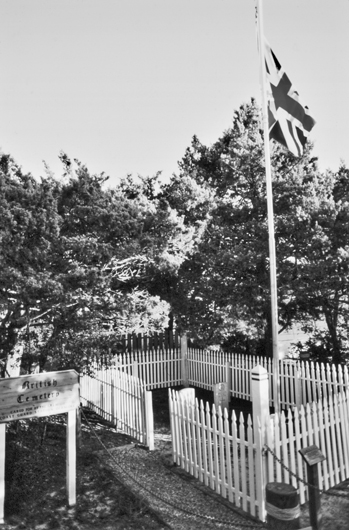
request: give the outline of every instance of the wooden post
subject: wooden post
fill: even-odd
[[[254,437],[259,450],[256,454],[257,495],[260,505],[260,519],[265,520],[265,499],[266,475],[266,459],[264,447],[267,441],[267,430],[270,426],[269,393],[269,386],[268,371],[263,367],[259,365],[251,371],[251,389]]]
[[[187,336],[182,334],[180,343],[181,357],[181,375],[182,385],[185,387],[189,387],[188,368],[188,363],[187,354],[188,350],[187,341]]]
[[[300,511],[299,496],[295,487],[289,484],[274,482],[266,484],[266,504],[268,528],[278,530],[283,530],[300,529]]]
[[[76,432],[77,446],[80,450],[81,447],[82,439],[82,435],[81,416],[81,410],[79,406],[76,410]]]
[[[5,490],[5,458],[6,436],[6,423],[2,423],[0,426],[0,524],[4,524],[4,512]]]
[[[295,396],[296,406],[298,410],[299,410],[302,404],[302,389],[301,378],[301,374],[300,370],[296,370],[295,379]]]
[[[232,364],[229,360],[227,363],[226,361],[226,379],[228,395],[228,406],[231,400],[232,388]]]
[[[76,503],[76,409],[67,412],[67,430],[66,443],[67,447],[66,464],[66,481],[68,501],[68,506],[74,506]]]
[[[299,452],[306,463],[307,467],[307,477],[309,485],[308,489],[310,522],[313,530],[320,530],[323,528],[322,524],[321,503],[319,487],[318,466],[319,463],[327,458],[322,454],[320,450],[315,444],[306,448],[299,450]]]
[[[267,370],[258,364],[251,372],[251,387],[253,414],[253,425],[257,428],[259,422],[262,434],[262,440],[263,444],[266,443],[266,429],[270,422],[269,399],[269,383]]]
[[[154,419],[153,414],[152,391],[145,391],[145,412],[146,434],[146,445],[150,451],[154,450]]]

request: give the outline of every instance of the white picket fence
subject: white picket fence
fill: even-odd
[[[162,350],[138,351],[116,355],[112,360],[112,365],[123,371],[140,378],[146,386],[148,390],[158,388],[177,386],[182,384],[181,351],[175,348],[174,349]]]
[[[280,416],[271,417],[267,431],[267,445],[274,454],[268,451],[266,467],[267,473],[266,482],[284,482],[292,485],[299,489],[301,503],[306,502],[308,490],[303,481],[297,479],[293,474],[306,481],[306,475],[304,462],[298,450],[314,445],[319,448],[326,459],[318,465],[319,479],[319,485],[320,489],[326,490],[349,478],[349,404],[348,395],[341,392],[323,400],[317,403],[308,404],[298,409],[289,409],[287,413],[282,412]],[[280,464],[279,459],[283,463],[285,467]]]
[[[114,356],[112,363],[122,371],[140,378],[145,384],[148,390],[159,388],[174,387],[186,384],[211,390],[216,383],[227,382],[231,398],[238,398],[251,401],[251,388],[250,377],[252,369],[257,365],[263,366],[267,370],[270,382],[269,391],[270,404],[272,407],[274,398],[273,373],[273,359],[258,356],[237,354],[214,350],[201,350],[193,348],[186,348],[182,343],[182,348],[160,349],[145,351],[135,351]],[[282,360],[279,364],[280,384],[280,404],[283,409],[320,400],[333,394],[349,389],[349,371],[347,366],[341,366],[305,361]]]
[[[266,396],[266,417],[261,419],[261,430],[249,416],[245,422],[242,415],[228,417],[227,411],[216,410],[181,397],[171,389],[169,395],[174,462],[242,509],[261,520],[266,517],[264,496],[266,484],[275,480],[291,483],[299,489],[302,504],[307,498],[307,488],[302,481],[306,476],[299,450],[316,444],[327,458],[320,466],[320,487],[326,490],[349,477],[349,379],[348,368],[303,361],[280,361],[281,407],[288,410],[277,416],[269,417],[269,405],[273,404],[273,368],[271,360],[261,357],[236,355],[218,351],[197,350],[190,348],[181,352],[177,349],[127,353],[114,357],[113,366],[96,366],[93,376],[84,375],[81,379],[81,393],[82,401],[126,433],[154,449],[153,420],[150,389],[179,386],[184,382],[211,390],[214,384],[227,381],[230,389],[230,396],[252,401],[254,411],[258,408],[254,402],[254,385],[250,375],[257,365],[265,374],[264,381],[270,381],[261,395]]]
[[[265,487],[268,482],[283,482],[292,484],[300,491],[300,503],[307,501],[307,486],[301,481],[306,479],[305,465],[298,450],[316,445],[327,458],[319,466],[320,488],[326,490],[349,478],[349,401],[348,394],[342,391],[315,403],[290,408],[287,413],[270,416],[268,405],[262,416],[255,418],[254,426],[249,415],[245,422],[241,413],[238,424],[234,410],[230,418],[226,408],[223,412],[189,399],[176,392],[169,390],[169,396],[173,450],[173,461],[194,476],[240,508],[263,521],[266,517],[265,504]],[[256,391],[254,399],[258,400],[263,393],[258,396]],[[268,393],[268,381],[265,377],[266,390]],[[256,402],[253,407],[259,408]]]
[[[189,384],[194,386],[212,390],[213,385],[220,382],[228,382],[231,397],[238,398],[251,401],[251,371],[257,365],[263,366],[267,370],[270,382],[269,389],[269,397],[271,406],[274,398],[273,373],[273,360],[268,358],[250,355],[233,354],[221,351],[200,350],[189,348],[187,353],[188,373]],[[304,404],[323,399],[333,394],[349,389],[349,371],[347,366],[337,366],[328,364],[305,361],[282,360],[279,364],[280,380],[281,408],[287,408],[291,406]]]
[[[152,393],[146,390],[146,387],[142,380],[123,371],[114,366],[106,368],[94,365],[91,375],[85,374],[80,377],[80,393],[82,404],[93,410],[105,419],[115,425],[116,429],[133,437],[141,443],[149,447],[150,450],[154,449],[154,433],[153,422]]]
[[[242,412],[238,422],[234,412],[230,419],[226,408],[223,414],[220,406],[218,412],[213,404],[212,410],[207,402],[205,408],[203,402],[190,402],[187,398],[182,398],[180,392],[169,390],[169,398],[172,439],[173,461],[219,494],[255,517],[257,513],[263,521],[263,490],[261,486],[262,476],[262,448],[260,435],[255,438],[250,415],[245,424]]]

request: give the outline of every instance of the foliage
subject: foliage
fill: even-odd
[[[303,246],[302,251],[294,265],[295,273],[292,287],[297,289],[297,297],[298,305],[305,308],[311,319],[321,319],[327,324],[327,331],[322,333],[315,332],[307,346],[314,359],[320,357],[324,360],[333,360],[336,364],[348,360],[348,352],[347,335],[349,315],[348,311],[349,289],[348,277],[349,241],[349,216],[348,183],[349,170],[342,165],[337,173],[327,172],[323,177],[323,186],[326,190],[325,198],[319,202],[318,207],[313,216],[311,225],[307,229],[308,245]]]
[[[247,353],[271,354],[271,334],[268,225],[263,142],[258,107],[253,100],[235,112],[231,127],[209,148],[194,137],[179,165],[179,173],[163,185],[161,173],[148,177],[125,176],[114,188],[108,188],[105,174],[91,175],[84,165],[62,153],[63,175],[60,180],[49,174],[39,181],[27,174],[7,155],[0,155],[0,214],[3,221],[0,231],[0,263],[2,271],[0,282],[0,347],[4,371],[21,362],[26,370],[39,361],[39,366],[78,367],[96,350],[114,353],[119,333],[157,331],[168,326],[187,332],[202,345],[220,344]],[[296,322],[308,326],[315,320],[325,320],[327,327],[326,337],[317,337],[308,345],[312,353],[339,363],[347,358],[349,226],[349,170],[343,165],[335,172],[320,173],[309,142],[304,155],[298,159],[278,145],[272,145],[273,193],[280,330],[288,329]],[[316,347],[320,339],[322,351]]]
[[[72,162],[63,152],[61,158],[64,168],[63,179],[57,180],[50,176],[38,182],[30,175],[25,175],[9,156],[3,155],[0,162],[0,179],[1,193],[0,212],[4,221],[1,231],[1,257],[2,275],[0,287],[1,319],[1,348],[3,361],[8,373],[23,357],[26,370],[36,361],[42,369],[48,360],[54,360],[54,366],[73,366],[78,368],[83,359],[97,347],[113,348],[116,334],[122,332],[150,332],[162,329],[167,325],[169,309],[168,303],[148,291],[148,275],[151,270],[176,271],[190,247],[192,230],[184,225],[181,216],[164,201],[150,195],[146,178],[143,187],[137,184],[137,194],[130,195],[131,178],[112,189],[105,189],[105,175],[91,175],[79,161]]]
[[[271,354],[269,257],[267,207],[262,133],[260,129],[259,109],[253,100],[248,104],[243,104],[235,114],[232,125],[211,147],[204,146],[195,136],[180,165],[180,175],[173,177],[167,191],[170,203],[182,211],[187,224],[203,221],[204,231],[195,250],[183,263],[177,276],[167,279],[168,293],[165,297],[170,301],[180,326],[205,345],[214,343],[227,344],[235,343],[244,351]],[[347,169],[343,167],[338,174],[319,173],[316,160],[311,154],[312,146],[309,142],[302,158],[295,157],[276,144],[272,146],[274,220],[277,259],[279,326],[281,330],[291,327],[293,323],[325,318],[328,327],[333,358],[337,363],[344,357],[343,343],[339,341],[339,321],[345,319],[348,295],[347,282],[348,204]],[[196,188],[209,200],[200,202],[196,208],[191,207],[192,196],[186,193],[189,181],[192,189]]]

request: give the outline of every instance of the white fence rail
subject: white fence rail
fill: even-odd
[[[108,421],[115,425],[116,429],[121,431],[133,437],[143,444],[148,446],[151,450],[154,448],[153,413],[152,406],[152,396],[151,392],[147,391],[143,382],[138,378],[120,370],[116,367],[103,368],[95,366],[92,375],[85,374],[81,376],[80,383],[80,389],[82,403],[96,412]]]

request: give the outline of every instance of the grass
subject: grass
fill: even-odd
[[[66,432],[65,415],[46,418],[37,418],[9,423],[7,427],[6,444],[5,529],[70,530],[110,529],[117,530],[158,530],[166,527],[150,510],[145,503],[130,492],[123,484],[119,483],[111,470],[96,453],[101,448],[92,433],[83,425],[81,442],[77,459],[77,505],[73,509],[67,506],[66,488],[65,457]],[[123,435],[119,435],[106,424],[98,423],[99,435],[107,446],[111,447],[124,442]]]

